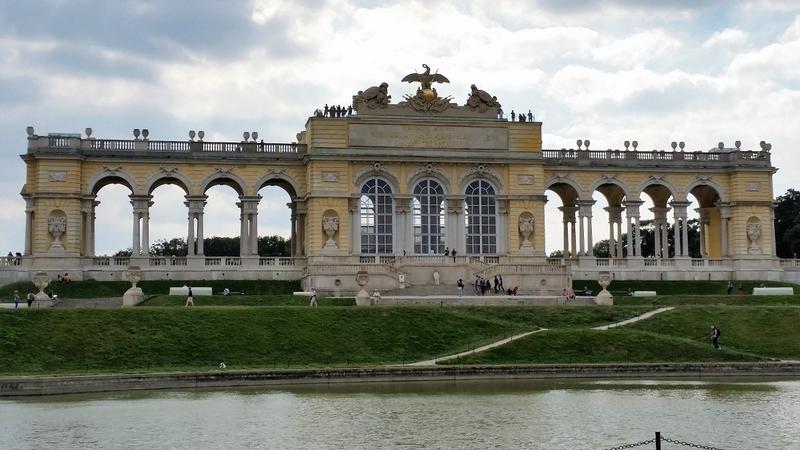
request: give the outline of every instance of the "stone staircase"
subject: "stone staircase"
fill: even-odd
[[[457,296],[458,293],[456,285],[428,285],[410,286],[403,289],[393,289],[382,293],[383,296],[418,296],[422,297],[435,296]],[[473,295],[473,292],[470,286],[465,286],[464,295]]]

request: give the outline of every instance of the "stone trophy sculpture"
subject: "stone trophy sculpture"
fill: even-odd
[[[501,104],[497,101],[497,97],[491,95],[485,91],[477,88],[475,84],[472,84],[470,94],[467,99],[466,106],[474,110],[478,110],[480,112],[484,112],[492,108],[500,108]]]
[[[761,224],[757,222],[747,224],[746,232],[748,240],[748,254],[752,255],[756,255],[761,254],[761,249],[759,245],[758,246],[758,241],[761,235]]]
[[[533,249],[532,244],[529,239],[532,234],[534,230],[534,218],[523,216],[519,218],[518,229],[523,238],[520,248],[521,252],[528,254],[532,253]]]
[[[64,252],[65,249],[63,245],[60,241],[60,237],[66,232],[66,218],[62,217],[48,217],[48,231],[54,239],[50,246],[49,251],[52,252]]]
[[[128,266],[127,277],[132,286],[124,293],[122,306],[134,306],[144,301],[144,295],[141,288],[137,287],[137,283],[141,280],[141,270],[139,266]]]
[[[323,216],[322,221],[323,230],[327,237],[326,243],[324,247],[325,249],[336,250],[337,246],[333,238],[339,229],[339,218],[336,216]]]
[[[384,82],[377,86],[372,86],[362,91],[358,91],[358,93],[352,97],[353,103],[353,107],[357,112],[361,105],[363,105],[370,109],[379,108],[385,108],[390,102],[391,97],[388,93],[388,83]]]

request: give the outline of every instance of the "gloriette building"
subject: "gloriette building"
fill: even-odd
[[[542,149],[542,124],[526,114],[510,121],[496,98],[473,85],[470,92],[458,93],[464,104],[437,92],[448,79],[429,70],[404,77],[419,87],[382,83],[354,94],[352,114],[314,114],[293,143],[266,143],[246,134],[240,142],[210,142],[200,133],[188,140],[166,141],[151,139],[147,130],[134,130],[134,139],[104,139],[85,134],[38,134],[29,126],[27,152],[21,156],[28,168],[21,194],[26,202],[25,252],[21,260],[3,261],[2,281],[30,279],[35,272],[68,272],[75,278],[122,279],[129,265],[141,266],[144,278],[194,279],[225,278],[302,279],[304,286],[344,295],[357,291],[356,273],[367,272],[369,288],[392,289],[404,285],[453,284],[502,273],[507,287],[517,285],[527,293],[558,293],[571,278],[594,278],[599,271],[608,271],[620,279],[798,279],[799,268],[791,261],[782,263],[775,256],[770,145],[763,142],[757,150],[721,146],[697,152],[674,143],[668,150],[642,151],[634,144],[618,150],[592,150],[589,141],[580,141],[575,149]],[[176,258],[149,256],[149,212],[154,188],[164,184],[178,185],[185,193],[189,256]],[[240,197],[241,254],[222,258],[203,255],[205,191],[220,183],[234,188]],[[109,184],[121,184],[130,189],[132,257],[95,256],[95,212],[97,191]],[[290,197],[292,257],[262,257],[256,252],[258,191],[266,185],[282,187]],[[556,193],[562,203],[563,258],[545,256],[545,191]],[[591,194],[598,190],[608,201],[609,258],[596,258],[591,254],[596,234],[590,218],[598,212]],[[695,257],[690,257],[686,218],[691,207],[699,211],[700,245]],[[643,255],[640,221],[645,212],[655,223],[655,246]],[[642,211],[645,195],[653,201],[652,211]],[[669,237],[668,224],[677,224]]]

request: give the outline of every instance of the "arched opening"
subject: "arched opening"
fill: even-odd
[[[284,186],[277,183],[265,183],[256,193],[262,198],[258,205],[257,250],[258,255],[270,257],[279,256],[287,257],[296,255],[297,225],[298,220],[297,205],[293,200],[295,196],[293,190],[289,190]]]
[[[253,221],[243,212],[242,205],[246,202],[242,201],[243,190],[234,180],[226,178],[218,178],[207,184],[203,193],[206,197],[205,205],[202,209],[202,217],[197,216],[190,205],[189,237],[187,241],[189,254],[203,254],[210,257],[231,257],[247,254],[242,250],[247,248],[247,237]]]
[[[592,214],[593,242],[589,251],[591,255],[600,258],[622,258],[625,254],[625,232],[622,218],[625,211],[624,204],[626,197],[625,191],[619,185],[611,183],[604,183],[596,187],[592,194]]]
[[[466,234],[466,253],[472,255],[488,254],[492,255],[497,253],[497,220],[497,208],[496,191],[493,185],[484,179],[478,179],[470,183],[465,190],[464,207]]]
[[[579,195],[575,187],[568,183],[556,182],[545,188],[545,195],[547,199],[545,206],[545,246],[547,254],[552,257],[576,257],[578,252],[578,243],[576,230],[576,216],[578,208],[578,199]]]
[[[130,197],[133,193],[131,186],[124,179],[113,177],[107,177],[95,186],[92,192],[91,219],[87,228],[91,236],[84,238],[87,242],[87,254],[110,256],[130,256],[132,252],[132,246],[133,224]]]
[[[392,188],[386,180],[375,177],[367,180],[362,186],[360,191],[359,212],[360,234],[360,253],[365,254],[391,254],[393,250],[393,219],[394,213]]]
[[[686,200],[691,203],[688,208],[689,221],[688,238],[688,253],[693,258],[708,258],[712,259],[721,258],[727,252],[722,249],[727,246],[727,219],[722,217],[720,207],[721,197],[719,192],[711,185],[702,184],[692,187]]]
[[[437,181],[430,179],[425,179],[416,184],[413,190],[412,206],[414,246],[414,254],[442,254],[446,246],[446,229],[445,225],[446,213],[445,193],[443,188]]]
[[[187,235],[186,208],[185,204],[187,192],[186,188],[181,182],[177,182],[173,179],[162,179],[151,187],[152,205],[149,209],[149,253],[153,256],[175,256],[182,257],[187,255]]]
[[[681,217],[683,206],[676,201],[672,191],[666,186],[662,184],[649,184],[642,189],[644,202],[640,208],[641,245],[642,256],[646,258],[663,259],[670,258],[676,255],[680,256],[680,248],[675,245],[675,224],[683,219],[675,219]],[[670,225],[670,211],[672,211],[673,225]]]

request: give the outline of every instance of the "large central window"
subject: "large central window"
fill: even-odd
[[[361,188],[360,209],[361,254],[389,254],[393,252],[393,207],[392,190],[387,182],[379,178],[371,178]]]
[[[443,254],[445,246],[445,206],[444,191],[441,185],[433,180],[423,180],[414,187],[414,196],[412,201],[414,233],[414,253],[419,254]]]
[[[466,251],[470,254],[497,254],[497,227],[496,202],[494,186],[484,180],[475,180],[466,187],[465,198]]]

